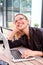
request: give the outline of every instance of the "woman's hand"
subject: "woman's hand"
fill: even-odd
[[[28,58],[30,56],[42,56],[42,52],[40,51],[35,51],[28,49],[23,52],[21,57],[24,58]]]
[[[21,57],[24,58],[28,58],[30,56],[34,56],[35,54],[33,53],[35,52],[29,49],[28,49],[23,52]]]
[[[20,30],[15,26],[12,32],[8,35],[7,39],[12,40],[15,34],[16,33]]]

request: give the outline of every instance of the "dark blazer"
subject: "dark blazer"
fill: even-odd
[[[42,29],[38,28],[29,27],[30,35],[30,40],[28,40],[27,36],[25,34],[20,38],[18,39],[20,40],[16,40],[14,41],[8,40],[10,47],[11,48],[18,47],[19,46],[23,46],[28,48],[32,50],[34,50],[43,51],[43,27]]]

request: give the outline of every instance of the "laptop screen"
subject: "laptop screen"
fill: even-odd
[[[12,31],[11,29],[5,28],[3,26],[2,30],[4,35],[7,37]]]

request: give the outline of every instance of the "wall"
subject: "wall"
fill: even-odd
[[[33,28],[34,24],[34,23],[38,23],[40,28],[41,26],[41,16],[42,4],[42,0],[32,0],[32,11],[31,22],[32,20],[31,25]]]

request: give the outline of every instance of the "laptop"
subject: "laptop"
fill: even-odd
[[[23,48],[19,48],[19,49],[17,48],[10,49],[9,44],[7,38],[3,35],[3,33],[0,32],[0,40],[3,40],[3,43],[5,47],[5,50],[7,50],[5,52],[7,57],[7,56],[10,60],[14,62],[27,61],[27,60],[32,60],[35,59],[35,57],[29,57],[25,59],[25,58],[22,58],[21,55],[22,54],[20,50],[22,49],[23,50]],[[20,49],[20,50],[19,49]]]

